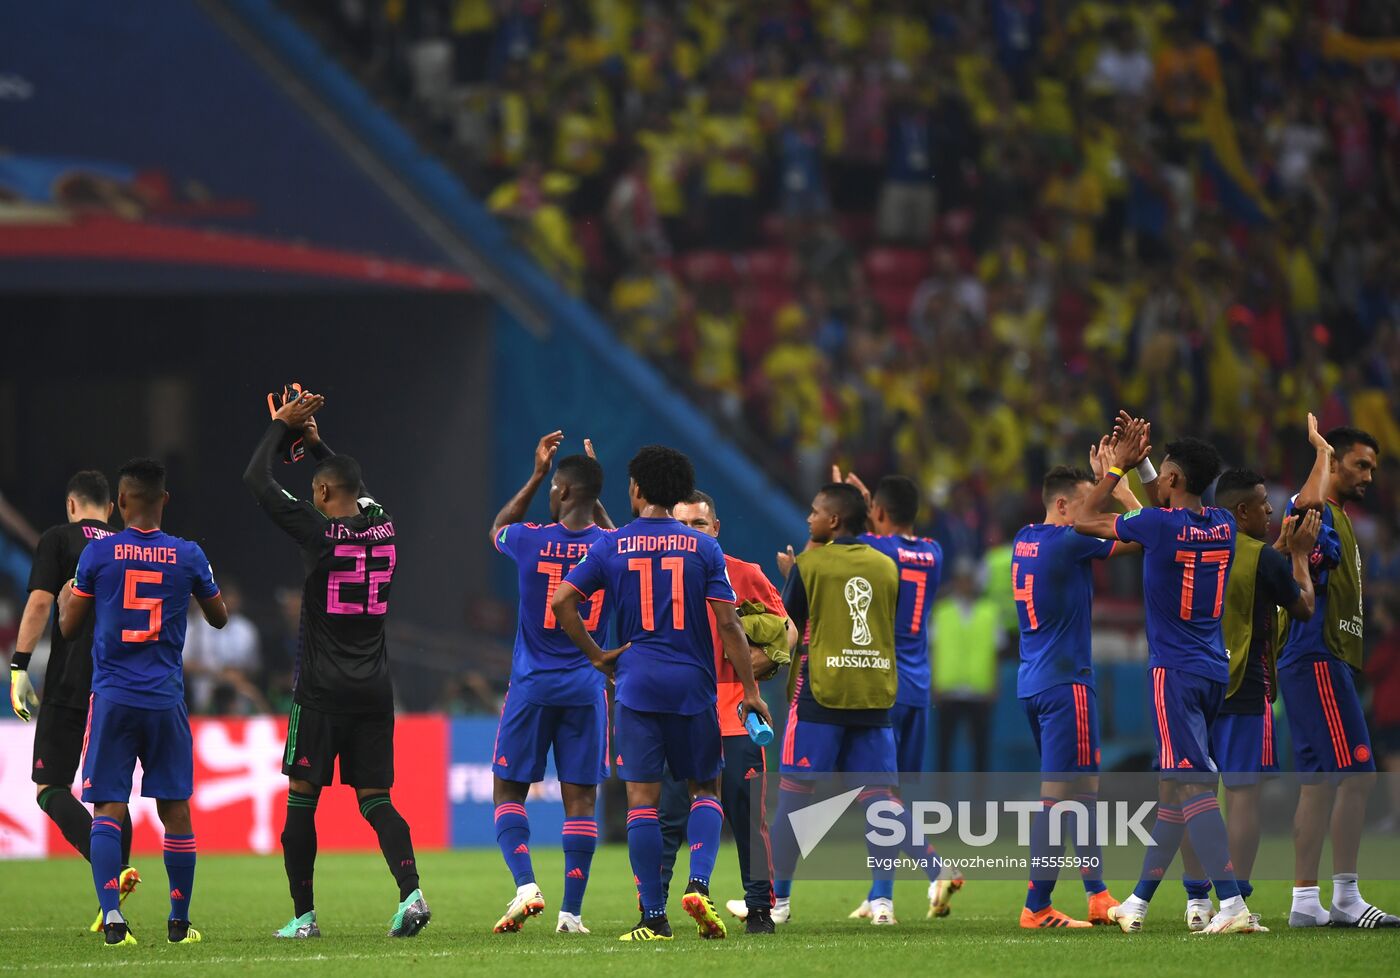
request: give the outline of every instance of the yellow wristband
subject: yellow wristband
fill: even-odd
[[[1116,466],[1111,466],[1107,471],[1106,475],[1121,479],[1125,474],[1124,470]]]

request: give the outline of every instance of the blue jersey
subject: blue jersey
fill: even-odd
[[[564,580],[585,596],[605,589],[614,608],[616,642],[632,644],[617,660],[616,693],[618,702],[636,711],[693,714],[715,710],[717,682],[714,647],[709,624],[708,601],[737,602],[728,577],[724,555],[717,541],[670,518],[638,518],[627,526],[600,539]]]
[[[557,624],[550,604],[560,582],[587,554],[591,546],[608,532],[595,525],[574,532],[558,523],[543,525],[523,523],[504,526],[495,536],[495,548],[516,562],[518,569],[519,608],[510,684],[511,692],[541,706],[578,706],[596,703],[605,680]],[[605,592],[599,591],[578,608],[591,635],[601,644],[606,628],[604,617]]]
[[[943,559],[942,547],[936,542],[925,538],[866,533],[858,540],[889,556],[899,568],[900,583],[895,624],[897,679],[896,703],[911,706],[928,706],[930,701],[930,662],[927,626],[940,582]]]
[[[1118,516],[1114,526],[1118,540],[1141,543],[1144,549],[1143,582],[1150,667],[1177,669],[1221,684],[1229,682],[1229,662],[1221,625],[1225,588],[1234,555],[1236,530],[1234,518],[1227,510],[1207,506],[1200,514],[1184,509],[1141,508]]]
[[[149,709],[168,709],[184,702],[182,655],[190,594],[206,600],[220,593],[207,558],[198,544],[160,531],[130,528],[88,544],[79,560],[72,592],[94,600],[93,691],[124,705]]]
[[[1091,610],[1094,592],[1091,561],[1109,557],[1115,542],[1079,534],[1070,526],[1031,524],[1018,531],[1013,544],[1012,584],[1020,627],[1020,663],[1017,680],[1017,697],[1031,697],[1057,685],[1077,682],[1093,688]]]
[[[1315,593],[1315,608],[1313,616],[1307,621],[1291,620],[1286,640],[1279,651],[1277,666],[1283,668],[1296,662],[1335,658],[1326,643],[1325,626],[1327,619],[1327,585],[1331,569],[1336,568],[1342,558],[1340,537],[1335,528],[1335,520],[1330,506],[1324,505],[1321,509],[1322,526],[1310,561]],[[1290,500],[1286,515],[1295,515],[1295,496]],[[1348,559],[1359,560],[1359,550]]]

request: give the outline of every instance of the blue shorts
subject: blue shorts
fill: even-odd
[[[918,773],[926,771],[928,727],[931,709],[928,705],[921,706],[905,705],[896,703],[889,711],[896,748],[897,770],[901,772]]]
[[[780,768],[781,774],[822,778],[834,773],[860,773],[867,776],[867,783],[897,783],[898,761],[893,727],[849,726],[797,720],[795,707],[790,714],[784,736]],[[888,779],[870,778],[870,774],[888,775]]]
[[[163,800],[186,800],[193,793],[193,763],[192,738],[187,711],[183,703],[167,709],[146,709],[122,705],[95,693],[91,697],[83,765],[82,800],[91,803],[130,801],[134,766],[139,759],[143,770],[141,796]]]
[[[1157,766],[1163,778],[1182,781],[1214,781],[1218,769],[1211,756],[1209,733],[1225,697],[1226,685],[1182,670],[1154,666],[1151,670],[1153,727],[1158,749]]]
[[[1350,667],[1342,660],[1330,656],[1326,659],[1298,661],[1279,671],[1279,685],[1285,704],[1294,748],[1295,768],[1300,773],[1355,773],[1376,771],[1370,739]]]
[[[1082,683],[1063,683],[1021,699],[1040,758],[1040,771],[1044,774],[1080,775],[1098,772],[1100,759],[1099,725],[1095,690]]]
[[[723,766],[723,749],[717,712],[713,709],[690,715],[637,711],[618,703],[615,727],[615,761],[621,781],[642,783],[661,782],[667,779],[666,768],[674,778],[704,783],[718,778]]]
[[[595,703],[584,705],[556,706],[535,704],[518,694],[513,699],[508,689],[493,748],[492,771],[501,780],[530,784],[541,782],[545,778],[548,754],[552,747],[558,780],[569,784],[596,785],[608,778],[608,714],[606,694],[600,690]]]
[[[1227,787],[1242,787],[1259,783],[1263,773],[1274,773],[1278,771],[1276,738],[1271,707],[1266,705],[1264,712],[1259,714],[1219,713],[1210,729],[1211,754]]]

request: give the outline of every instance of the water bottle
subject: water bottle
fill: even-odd
[[[758,714],[750,712],[745,719],[745,726],[753,742],[760,747],[765,747],[773,740],[774,734],[773,730]]]

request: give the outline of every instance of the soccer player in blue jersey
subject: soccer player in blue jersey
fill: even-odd
[[[713,612],[727,658],[744,690],[739,714],[755,713],[765,722],[772,723],[754,678],[749,646],[738,616],[722,550],[714,538],[676,522],[670,510],[694,491],[694,470],[687,456],[661,445],[643,446],[629,464],[629,495],[636,520],[597,542],[557,589],[551,605],[557,620],[597,669],[616,678],[616,763],[628,793],[628,847],[642,905],[641,921],[620,939],[627,941],[670,940],[673,935],[667,918],[660,873],[662,838],[657,809],[665,768],[689,782],[692,804],[686,835],[691,842],[689,882],[681,904],[704,938],[723,938],[727,932],[709,894],[710,877],[718,854],[723,814],[718,795],[723,746],[715,705],[717,678],[708,609]],[[598,646],[579,612],[583,601],[603,589],[613,602],[619,647],[605,652]]]
[[[1023,527],[1013,539],[1012,585],[1021,632],[1017,693],[1025,709],[1040,757],[1042,811],[1036,814],[1031,827],[1032,872],[1019,926],[1027,929],[1080,927],[1109,922],[1108,910],[1117,903],[1103,884],[1101,856],[1094,821],[1098,792],[1099,728],[1092,658],[1091,611],[1094,593],[1092,562],[1142,550],[1136,545],[1077,534],[1073,526],[1098,478],[1090,470],[1057,465],[1043,479],[1044,521]],[[1065,845],[1051,846],[1049,806],[1071,798],[1084,807],[1064,820],[1068,838],[1078,838],[1074,818],[1088,818],[1086,847],[1075,844],[1088,901],[1088,920],[1075,919],[1051,906],[1051,898]],[[1125,482],[1114,479],[1113,499],[1131,511],[1138,503]]]
[[[1219,473],[1222,461],[1212,445],[1189,437],[1169,444],[1160,475],[1147,486],[1162,507],[1138,509],[1119,515],[1102,512],[1115,485],[1129,468],[1148,458],[1150,429],[1142,419],[1131,419],[1110,451],[1111,465],[1104,480],[1091,491],[1074,529],[1083,535],[1140,543],[1144,551],[1143,582],[1152,687],[1152,707],[1160,773],[1159,809],[1140,879],[1131,897],[1107,913],[1128,934],[1141,931],[1149,903],[1187,833],[1221,901],[1220,913],[1200,934],[1239,933],[1265,930],[1247,907],[1234,875],[1225,827],[1216,798],[1218,774],[1210,753],[1209,730],[1225,697],[1230,668],[1221,627],[1226,582],[1235,551],[1236,521],[1227,511],[1203,505],[1201,498]]]
[[[92,690],[82,782],[83,800],[94,805],[89,857],[103,918],[105,943],[110,946],[137,943],[119,909],[122,852],[121,825],[126,816],[136,760],[143,768],[142,796],[154,798],[165,832],[164,846],[171,905],[166,937],[170,943],[196,943],[202,939],[188,918],[197,856],[189,804],[193,788],[192,738],[184,700],[182,655],[189,599],[192,593],[212,627],[223,628],[229,617],[205,554],[197,543],[166,534],[160,528],[167,495],[164,464],[152,459],[131,459],[119,470],[118,505],[126,530],[91,542],[79,558],[75,578],[59,594],[59,628],[65,639],[76,636],[95,605]]]
[[[541,438],[534,452],[534,469],[529,479],[496,516],[492,529],[493,546],[516,563],[518,571],[519,609],[510,683],[493,748],[495,823],[498,844],[518,890],[494,928],[495,933],[517,932],[526,920],[542,912],[546,903],[535,878],[529,847],[530,831],[525,805],[530,786],[544,779],[548,752],[552,749],[565,810],[562,842],[565,860],[564,892],[556,928],[559,933],[589,933],[581,918],[582,904],[598,836],[595,814],[597,786],[608,774],[607,743],[608,713],[604,677],[568,639],[550,607],[560,582],[612,525],[598,501],[603,485],[603,470],[590,452],[561,458],[549,485],[549,525],[521,522],[549,471],[564,436],[557,430]],[[605,594],[601,590],[581,607],[586,626],[598,641],[605,630]]]
[[[895,703],[889,713],[899,772],[918,773],[927,770],[926,753],[930,712],[931,673],[928,625],[940,581],[944,562],[941,544],[913,532],[919,515],[920,495],[917,485],[907,477],[896,475],[883,476],[873,494],[853,472],[843,478],[838,467],[833,467],[833,482],[847,482],[862,492],[869,510],[868,530],[856,539],[889,557],[898,566],[900,582],[895,625],[897,684]],[[960,871],[943,876],[937,854],[931,844],[914,851],[909,834],[911,854],[925,866],[929,881],[927,918],[948,916],[951,898],[965,885]],[[873,886],[849,918],[870,919],[877,886]]]
[[[1364,499],[1378,465],[1379,444],[1369,433],[1347,426],[1319,435],[1314,417],[1308,415],[1309,438],[1316,451],[1314,466],[1304,486],[1290,504],[1289,512],[1321,510],[1323,532],[1314,556],[1316,611],[1311,620],[1294,622],[1278,659],[1279,682],[1293,739],[1296,770],[1305,776],[1295,816],[1295,879],[1289,926],[1400,927],[1400,918],[1366,902],[1359,893],[1358,876],[1359,847],[1368,797],[1375,784],[1375,761],[1354,677],[1363,663],[1362,559],[1346,505]],[[1331,910],[1322,907],[1317,877],[1323,841],[1331,828],[1333,879]]]
[[[1306,621],[1314,614],[1315,600],[1310,563],[1322,522],[1317,511],[1287,517],[1274,547],[1264,545],[1273,511],[1262,475],[1238,467],[1222,473],[1214,490],[1215,503],[1233,514],[1238,530],[1236,555],[1226,590],[1222,627],[1230,658],[1230,684],[1221,710],[1210,732],[1212,754],[1224,782],[1229,845],[1242,895],[1248,900],[1253,891],[1250,878],[1260,842],[1260,804],[1263,775],[1278,770],[1272,703],[1277,694],[1278,609],[1284,608],[1293,619]],[[1202,930],[1214,914],[1208,888],[1187,838],[1182,847],[1187,895],[1186,920],[1189,930]]]

